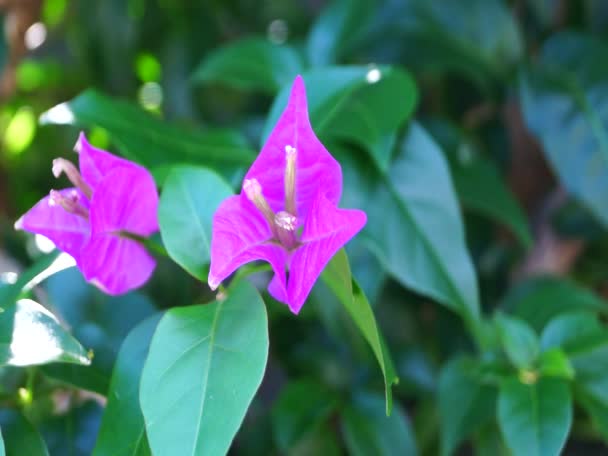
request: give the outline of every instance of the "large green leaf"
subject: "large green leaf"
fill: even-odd
[[[308,436],[315,433],[338,404],[338,396],[316,382],[303,380],[297,382],[289,383],[281,392],[272,409],[272,428],[274,439],[280,451],[288,452]]]
[[[495,81],[505,78],[523,54],[522,37],[516,21],[505,2],[501,0],[469,0],[464,9],[461,3],[455,1],[435,0],[400,0],[402,1],[385,2],[372,22],[365,40],[368,45],[380,55],[388,49],[393,51],[397,58],[411,67],[434,70],[439,72],[456,71],[466,76],[483,88]]]
[[[476,157],[467,163],[458,163],[451,167],[455,187],[462,204],[467,208],[488,216],[502,223],[510,229],[525,247],[530,247],[532,243],[532,238],[526,217],[513,195],[505,185],[503,179],[491,162],[480,157]]]
[[[93,456],[147,456],[151,455],[145,431],[144,419],[140,407],[139,390],[141,375],[151,339],[161,316],[157,315],[147,319],[132,330],[123,343],[116,361],[108,393],[108,400],[102,420]]]
[[[29,299],[22,299],[3,309],[0,315],[0,365],[28,366],[44,364],[54,362],[60,362],[89,365],[90,361],[86,351],[74,337],[65,329],[61,325],[54,315],[41,305]]]
[[[496,392],[494,388],[482,383],[478,366],[474,360],[461,358],[449,362],[443,369],[440,376],[438,393],[441,424],[441,455],[447,455],[452,454],[459,444],[482,425],[490,420],[495,412]]]
[[[498,421],[507,445],[515,456],[548,456],[559,455],[566,441],[572,422],[572,403],[570,391],[566,381],[548,377],[539,379],[535,384],[521,384],[517,378],[506,380],[500,389],[498,401]]]
[[[395,144],[397,130],[413,112],[418,97],[416,87],[410,75],[401,69],[384,66],[378,67],[362,67],[346,66],[314,69],[302,75],[306,84],[309,113],[313,129],[322,140],[331,139],[339,139],[353,142],[360,145],[366,149],[381,169],[387,168]],[[287,84],[276,98],[266,121],[264,139],[270,133],[287,102],[291,87]]]
[[[4,449],[7,456],[49,456],[46,445],[37,429],[19,412],[5,410],[0,413],[0,426],[2,427],[4,439]]]
[[[364,27],[373,11],[376,2],[370,0],[333,0],[316,19],[309,33],[307,45],[307,53],[310,64],[318,66],[327,65],[335,63],[351,50],[352,46],[362,34]]]
[[[392,385],[398,383],[398,378],[392,360],[377,324],[371,307],[363,291],[352,277],[347,255],[341,248],[328,264],[320,277],[340,300],[371,347],[383,373],[385,385],[386,403],[386,414],[390,414],[392,407]]]
[[[370,220],[359,236],[391,274],[404,285],[433,298],[458,312],[469,322],[477,321],[479,313],[479,301],[476,275],[465,243],[463,222],[445,159],[438,147],[423,129],[416,124],[412,124],[403,140],[399,145],[399,150],[387,173],[377,173],[370,169],[369,164],[352,153],[340,153],[338,157],[343,167],[345,188],[343,206],[364,209]]]
[[[405,414],[399,405],[395,405],[391,416],[387,417],[384,412],[384,405],[382,397],[370,394],[357,394],[353,399],[352,403],[345,407],[341,415],[342,421],[342,429],[347,447],[350,455],[359,456],[375,455],[380,456],[390,456],[394,455],[407,456],[414,456],[418,454],[415,439],[407,418]]]
[[[240,282],[226,292],[227,296],[210,304],[170,309],[162,319],[154,335],[142,374],[140,400],[151,450],[154,455],[226,454],[264,374],[268,353],[268,322],[264,304],[254,287],[246,282]]]
[[[534,331],[525,321],[515,317],[500,314],[496,318],[495,322],[497,327],[502,345],[507,355],[513,364],[519,368],[531,368],[537,359],[540,353],[540,345],[537,334]]]
[[[523,73],[520,82],[520,93],[526,126],[542,143],[544,152],[552,167],[567,190],[588,207],[603,224],[608,224],[608,200],[602,196],[608,192],[608,97],[608,64],[605,58],[608,52],[608,46],[598,39],[572,33],[564,33],[554,36],[544,45],[539,62]]]
[[[171,171],[165,182],[160,200],[158,216],[163,242],[171,258],[194,276],[203,281],[207,281],[207,267],[210,257],[210,245],[213,215],[222,201],[233,194],[232,188],[218,175],[209,169],[190,166],[178,166]]]
[[[230,172],[248,165],[253,159],[253,153],[247,146],[244,139],[237,132],[226,130],[211,130],[203,131],[183,128],[166,122],[142,110],[135,105],[123,100],[114,99],[90,89],[67,103],[63,103],[52,108],[41,116],[41,122],[45,124],[71,124],[86,127],[98,126],[106,129],[126,157],[143,165],[152,170],[165,166],[180,163],[214,166]]]
[[[264,38],[248,38],[227,44],[210,52],[202,61],[195,71],[192,78],[194,82],[212,82],[247,90],[260,90],[272,94],[276,93],[283,85],[291,83],[296,76],[302,71],[302,59],[295,49],[287,45],[275,44]]]
[[[502,307],[509,309],[512,314],[526,321],[537,331],[541,331],[552,318],[562,313],[573,311],[606,312],[608,307],[605,301],[591,291],[578,285],[574,282],[567,279],[555,277],[538,277],[523,282],[512,288],[502,302]]]

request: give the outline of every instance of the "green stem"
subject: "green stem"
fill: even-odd
[[[125,231],[120,231],[119,235],[126,238],[131,239],[142,244],[145,248],[154,253],[161,256],[170,257],[163,245],[155,241],[150,238],[147,238],[137,234]]]

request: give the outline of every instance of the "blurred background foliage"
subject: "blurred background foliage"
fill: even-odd
[[[608,331],[605,326],[608,260],[608,3],[604,0],[336,0],[251,1],[247,0],[0,0],[3,36],[0,46],[0,269],[5,284],[44,255],[44,245],[13,229],[14,221],[56,184],[50,172],[52,158],[70,155],[79,130],[85,127],[93,143],[148,166],[161,186],[173,164],[198,164],[214,168],[235,187],[279,114],[293,76],[301,72],[306,78],[313,127],[344,168],[345,184],[342,206],[364,208],[369,216],[368,228],[348,248],[354,274],[369,298],[393,356],[399,380],[392,417],[385,419],[381,377],[371,353],[326,286],[318,284],[302,314],[294,319],[284,306],[269,301],[271,348],[266,377],[233,444],[231,454],[504,454],[539,455],[564,454],[608,454]],[[75,268],[57,272],[32,293],[94,357],[91,367],[62,364],[0,368],[0,424],[8,455],[55,455],[90,455],[94,448],[118,351],[130,330],[158,310],[212,299],[207,287],[165,258],[144,290],[111,299],[85,283]],[[483,314],[485,334],[472,336],[470,324],[477,315],[477,285]],[[433,194],[438,213],[415,207],[414,197]],[[119,453],[98,444],[95,454],[150,454],[147,445]],[[192,259],[179,263],[195,275],[206,267]],[[469,256],[459,248],[462,212]],[[479,284],[465,282],[473,275],[471,259]],[[252,278],[263,286],[264,273]]]

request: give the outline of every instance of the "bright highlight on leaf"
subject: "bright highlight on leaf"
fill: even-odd
[[[4,133],[3,144],[7,151],[11,155],[17,155],[21,153],[31,145],[36,133],[36,120],[32,109],[28,107],[22,107],[15,113],[9,122]]]

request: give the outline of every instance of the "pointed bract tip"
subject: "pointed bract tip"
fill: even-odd
[[[84,146],[88,145],[88,142],[85,134],[82,130],[79,134],[76,144],[74,146],[74,151],[77,153],[81,153]]]
[[[211,290],[214,291],[217,289],[220,283],[216,278],[210,275],[208,278],[208,284]]]
[[[21,216],[14,224],[14,229],[17,230],[22,230],[23,228],[23,222],[24,216]]]

